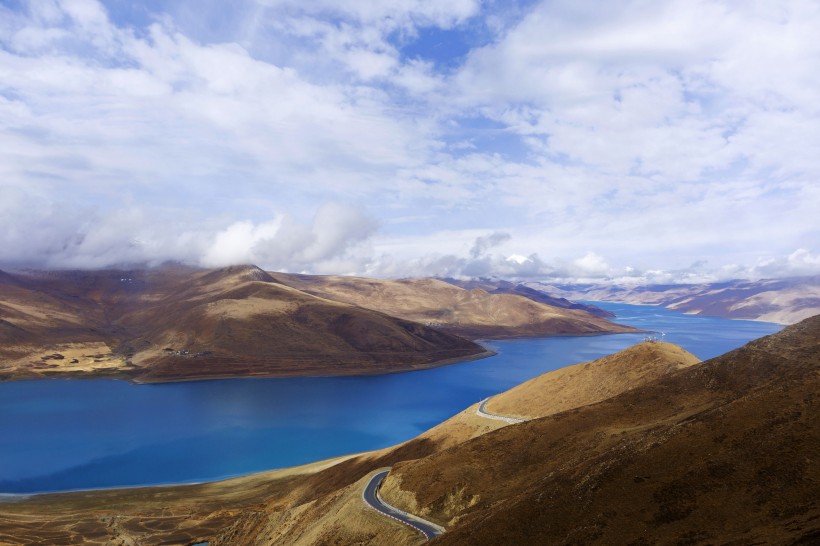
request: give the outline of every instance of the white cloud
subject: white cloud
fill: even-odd
[[[495,2],[408,0],[378,2],[182,1],[160,6],[81,0],[43,1],[0,6],[0,193],[0,263],[87,267],[132,261],[151,263],[174,257],[195,263],[219,264],[242,260],[293,270],[390,274],[561,275],[637,275],[682,275],[695,260],[708,259],[713,272],[818,271],[812,252],[819,230],[820,43],[815,38],[820,12],[812,0],[740,3],[700,0],[549,1],[512,7]],[[510,235],[504,241],[476,243],[494,232]],[[123,13],[141,9],[145,18],[130,20]],[[809,255],[786,259],[797,248],[806,248]]]
[[[348,251],[369,238],[375,229],[375,223],[363,210],[328,202],[318,209],[311,224],[301,224],[288,215],[282,215],[271,221],[256,224],[246,221],[236,222],[217,233],[201,259],[202,266],[216,267],[240,263],[253,263],[270,269],[290,271],[320,271],[328,267],[327,261],[338,265],[345,262],[349,265],[355,261]]]
[[[753,267],[748,275],[754,278],[773,278],[799,276],[817,275],[820,271],[820,254],[814,254],[808,250],[801,248],[784,257],[770,258],[763,259]]]
[[[573,265],[579,269],[580,271],[579,277],[586,277],[605,276],[610,274],[611,269],[602,256],[600,256],[592,252],[588,252],[584,256],[573,261]]]

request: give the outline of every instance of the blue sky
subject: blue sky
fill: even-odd
[[[247,262],[286,271],[391,276],[436,275],[492,275],[535,279],[630,279],[662,282],[820,274],[820,41],[820,4],[811,0],[736,2],[710,0],[586,1],[385,0],[381,2],[314,0],[175,1],[0,0],[0,267],[101,267],[180,260],[205,267]]]

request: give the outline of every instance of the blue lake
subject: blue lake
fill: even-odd
[[[380,376],[331,378],[240,379],[146,385],[113,380],[47,380],[0,383],[0,493],[20,493],[205,481],[305,463],[335,456],[389,446],[410,439],[483,398],[550,370],[611,354],[644,339],[644,333],[586,337],[561,337],[489,342],[485,344],[500,354],[491,358],[422,371]],[[616,313],[618,322],[665,333],[664,340],[676,343],[703,359],[714,357],[783,327],[775,324],[685,315],[658,307],[595,303]]]

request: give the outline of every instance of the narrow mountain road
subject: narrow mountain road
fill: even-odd
[[[364,488],[362,496],[365,504],[384,515],[407,525],[422,533],[429,540],[443,533],[446,530],[440,526],[416,516],[400,510],[388,504],[382,500],[379,494],[379,489],[383,481],[391,469],[387,468],[378,471],[373,475]]]
[[[476,410],[476,415],[489,419],[496,420],[505,422],[509,424],[514,424],[524,422],[527,420],[523,419],[500,415],[490,413],[486,411],[486,403],[493,397],[488,397],[481,401],[479,405]]]

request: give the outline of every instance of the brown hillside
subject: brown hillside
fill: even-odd
[[[678,369],[698,364],[698,358],[674,344],[658,342],[643,342],[625,350],[594,361],[574,365],[548,372],[495,396],[487,403],[486,411],[495,414],[528,419],[543,417],[598,402],[651,382]],[[439,451],[506,426],[504,422],[487,419],[476,414],[476,404],[420,435],[418,440],[431,440]]]
[[[637,331],[633,328],[616,324],[581,309],[567,309],[545,304],[520,295],[501,293],[491,294],[480,288],[467,290],[438,279],[416,279],[394,280],[348,277],[292,275],[272,273],[273,277],[284,284],[323,298],[355,305],[437,327],[473,339],[559,335],[585,335]]]
[[[445,451],[394,467],[385,489],[386,499],[452,526],[436,543],[445,544],[810,544],[820,537],[820,466],[814,463],[820,447],[817,405],[820,388],[820,317],[815,317],[700,365],[684,368],[651,383],[595,404],[497,430]]]
[[[441,363],[486,354],[482,348],[462,338],[415,323],[358,307],[316,297],[279,283],[263,271],[250,265],[213,270],[173,267],[140,271],[54,272],[27,272],[0,277],[0,378],[77,375],[115,375],[146,382],[233,376],[336,375],[391,372],[421,368]]]
[[[701,361],[692,354],[673,344],[661,342],[642,342],[615,354],[590,362],[570,366],[544,374],[492,398],[487,405],[487,411],[497,414],[526,418],[541,417],[595,403],[643,385],[679,369],[697,364]]]

